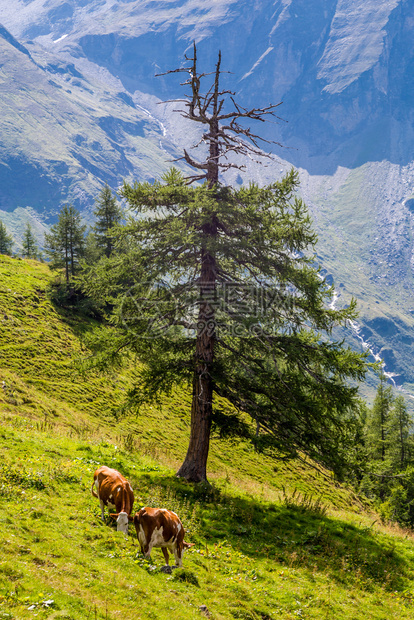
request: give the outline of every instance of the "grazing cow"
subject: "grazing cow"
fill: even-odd
[[[168,549],[174,555],[177,568],[182,566],[182,556],[185,549],[193,546],[193,543],[183,542],[185,531],[179,518],[174,512],[164,509],[145,507],[135,514],[134,519],[134,524],[141,547],[141,551],[149,558],[153,547],[161,547],[167,567],[169,563]]]
[[[117,519],[117,531],[123,531],[127,536],[128,532],[128,522],[133,520],[131,514],[134,501],[134,496],[132,488],[129,482],[117,471],[106,466],[102,466],[94,472],[94,482],[92,483],[91,492],[93,496],[98,498],[100,502],[102,515],[102,519],[104,519],[104,506],[116,509],[116,514],[111,514],[110,516]]]

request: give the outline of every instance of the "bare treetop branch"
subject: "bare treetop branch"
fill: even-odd
[[[254,161],[258,161],[262,158],[272,158],[272,154],[262,151],[258,142],[282,146],[279,142],[262,137],[254,132],[248,127],[244,127],[237,121],[248,120],[265,122],[269,116],[283,121],[274,112],[282,103],[273,104],[260,108],[246,108],[235,100],[235,93],[229,89],[220,89],[220,79],[222,74],[221,65],[222,60],[220,50],[214,72],[200,73],[197,66],[197,47],[193,43],[193,57],[185,56],[185,60],[192,64],[186,67],[168,71],[159,75],[166,75],[176,73],[188,73],[188,78],[182,85],[190,87],[190,94],[185,95],[185,99],[171,100],[178,103],[184,103],[184,109],[176,110],[184,117],[208,126],[208,130],[204,132],[200,140],[193,148],[196,148],[202,144],[208,144],[208,154],[205,161],[197,162],[185,149],[183,159],[192,167],[198,170],[205,170],[204,174],[197,174],[187,178],[188,182],[205,179],[210,187],[218,183],[219,177],[219,170],[226,170],[232,168],[244,168],[236,163],[228,161],[228,156],[232,154],[248,156],[251,160],[255,156]],[[211,76],[215,77],[207,89],[203,92],[201,84],[204,79]],[[227,102],[232,104],[234,110],[224,111]],[[221,163],[221,159],[225,159],[225,163]]]

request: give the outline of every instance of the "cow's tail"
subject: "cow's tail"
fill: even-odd
[[[99,497],[95,490],[95,480],[92,484],[91,488],[91,492],[92,496],[93,496],[99,499]]]
[[[142,537],[140,536],[141,526],[140,518],[144,509],[142,509],[137,513],[135,514],[133,520],[137,535],[138,541],[140,545],[142,554],[146,552],[145,551]]]

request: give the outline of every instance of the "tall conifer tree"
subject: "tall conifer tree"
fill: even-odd
[[[139,400],[153,397],[183,380],[193,385],[189,449],[177,475],[193,481],[206,480],[211,423],[224,425],[228,417],[236,433],[247,430],[215,404],[215,395],[225,396],[237,410],[249,413],[259,431],[255,440],[258,447],[270,445],[292,456],[302,451],[339,471],[352,447],[358,420],[355,412],[358,388],[347,385],[347,379],[361,380],[366,370],[365,357],[328,338],[333,328],[355,316],[355,302],[342,311],[329,308],[332,292],[315,269],[313,250],[316,239],[307,210],[297,195],[298,177],[294,171],[263,189],[254,184],[236,190],[220,183],[218,171],[241,166],[230,159],[232,153],[260,157],[259,137],[241,126],[242,119],[260,121],[276,107],[246,110],[233,101],[233,110],[226,110],[227,91],[220,91],[220,56],[211,86],[202,94],[201,83],[208,74],[198,73],[196,47],[187,69],[190,92],[183,115],[206,127],[202,139],[207,145],[206,159],[200,163],[185,151],[184,158],[198,172],[187,181],[174,167],[160,182],[125,184],[121,193],[138,216],[119,233],[135,250],[115,262],[112,270],[91,274],[87,292],[111,291],[117,299],[113,320],[120,330],[110,343],[114,357],[124,345],[133,349],[144,364],[142,382],[133,395]],[[202,186],[188,186],[188,181],[206,179]]]
[[[81,214],[71,205],[65,205],[60,212],[58,222],[51,227],[50,233],[45,235],[45,251],[51,260],[50,265],[52,269],[64,269],[66,282],[69,283],[70,278],[80,269],[80,260],[84,253],[85,245],[85,237],[86,225],[81,225]]]
[[[8,235],[6,227],[1,220],[0,223],[0,254],[11,255],[12,253],[13,242],[13,238],[9,233]]]
[[[369,455],[372,461],[379,461],[383,464],[382,467],[385,468],[385,462],[388,455],[388,451],[390,416],[393,400],[392,388],[387,382],[385,375],[381,373],[378,387],[372,410],[369,414],[367,421],[367,435]]]
[[[110,232],[113,227],[121,222],[123,215],[122,209],[121,209],[107,184],[104,185],[96,202],[94,213],[97,221],[93,227],[97,245],[104,253],[108,258],[112,253],[114,248],[113,241],[113,237]]]
[[[38,248],[35,237],[33,233],[32,228],[29,222],[27,222],[26,225],[23,236],[22,247],[22,253],[23,257],[31,259],[37,258],[38,254]]]
[[[388,431],[388,450],[393,468],[403,470],[412,457],[412,420],[407,408],[404,396],[400,394],[394,399],[394,405],[389,414]]]
[[[387,379],[383,372],[381,372],[376,395],[372,408],[368,413],[366,423],[366,442],[368,461],[364,466],[367,467],[367,478],[364,480],[363,487],[370,487],[370,493],[376,494],[383,500],[388,490],[390,481],[389,476],[392,475],[392,463],[390,457],[390,446],[391,438],[390,434],[391,424],[391,412],[394,399],[391,386],[387,383]],[[371,479],[370,485],[366,482]]]

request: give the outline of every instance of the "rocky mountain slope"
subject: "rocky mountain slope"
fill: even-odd
[[[114,189],[125,179],[157,178],[195,137],[195,128],[186,126],[173,105],[159,103],[183,94],[177,76],[154,77],[156,73],[182,65],[193,40],[197,42],[204,68],[210,70],[221,47],[224,65],[231,73],[223,77],[244,105],[284,101],[279,109],[282,121],[264,126],[265,138],[280,140],[287,147],[276,151],[276,159],[268,168],[249,164],[245,174],[228,176],[233,184],[252,178],[262,183],[278,177],[293,164],[301,171],[303,195],[310,208],[320,237],[318,255],[326,276],[334,281],[340,305],[356,295],[361,311],[360,330],[352,342],[361,347],[361,339],[386,361],[386,367],[405,388],[414,392],[414,371],[412,367],[414,313],[412,265],[413,258],[414,166],[412,155],[414,145],[412,100],[414,5],[406,0],[317,0],[311,3],[300,0],[219,0],[174,0],[130,2],[119,0],[17,0],[13,4],[0,0],[1,89],[0,216],[13,227],[17,240],[27,211],[14,209],[30,207],[29,215],[41,224],[53,221],[62,203],[70,201],[88,214],[101,185],[107,181]]]

